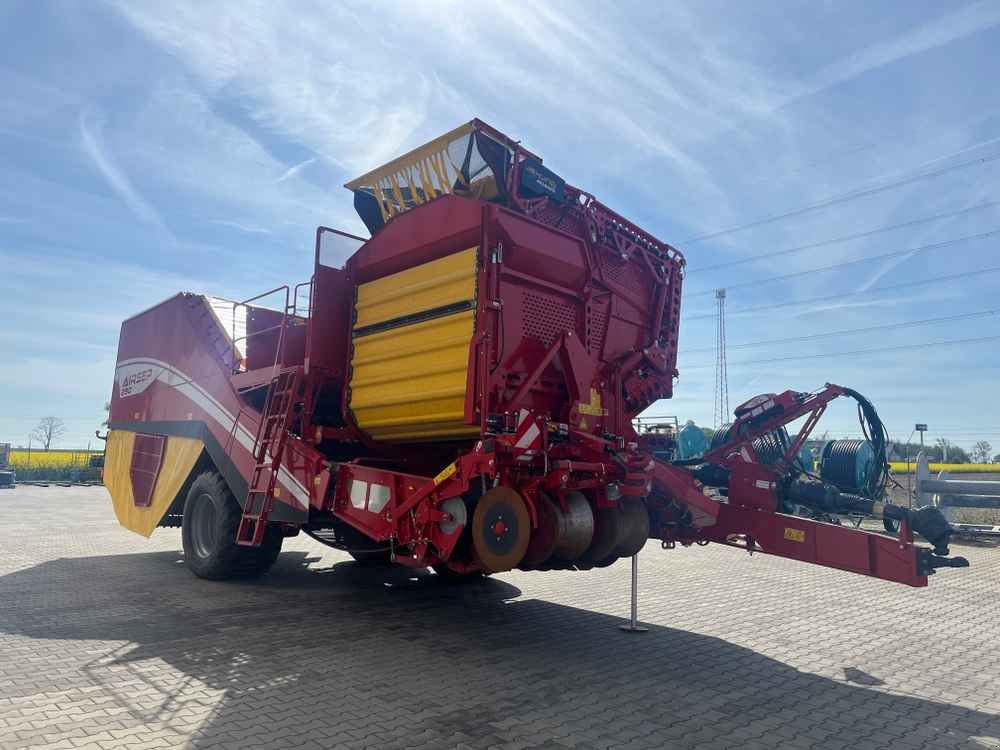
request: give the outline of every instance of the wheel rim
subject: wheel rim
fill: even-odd
[[[212,555],[215,550],[216,536],[215,532],[216,512],[211,496],[206,493],[199,496],[198,500],[193,509],[193,516],[190,527],[191,531],[191,540],[194,552],[200,558],[206,558]]]
[[[490,572],[502,572],[511,569],[520,563],[523,558],[528,545],[531,529],[530,518],[523,499],[516,491],[508,487],[495,487],[479,498],[473,518],[472,542],[483,570]]]

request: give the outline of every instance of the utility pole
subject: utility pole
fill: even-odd
[[[730,417],[728,397],[728,388],[726,352],[725,310],[726,289],[720,288],[715,291],[718,313],[717,336],[717,353],[714,407],[714,425],[716,429],[729,421]]]

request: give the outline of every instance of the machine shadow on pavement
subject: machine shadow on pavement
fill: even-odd
[[[520,590],[498,578],[460,586],[446,585],[432,574],[400,568],[371,569],[348,561],[317,569],[304,551],[285,552],[268,577],[252,583],[214,583],[193,578],[173,552],[56,559],[0,577],[0,635],[87,642],[78,675],[52,674],[53,690],[80,687],[110,692],[136,722],[167,725],[184,705],[177,674],[214,692],[215,710],[189,741],[189,746],[280,747],[317,747],[485,747],[518,741],[524,746],[573,739],[579,749],[638,739],[664,747],[692,748],[719,742],[747,748],[774,747],[803,737],[820,747],[893,746],[918,747],[984,749],[977,737],[1000,737],[998,716],[808,674],[751,650],[713,637],[654,625],[643,637],[620,634],[616,617],[520,596]],[[854,681],[879,685],[877,674]],[[147,685],[162,698],[151,705]],[[45,688],[34,681],[23,694]]]

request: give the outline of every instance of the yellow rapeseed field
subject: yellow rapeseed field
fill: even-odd
[[[33,448],[30,452],[26,449],[11,449],[9,459],[10,464],[16,469],[41,468],[88,468],[91,455],[99,455],[104,451],[68,450],[53,449],[46,451]]]
[[[943,471],[950,473],[1000,473],[1000,464],[960,464],[930,463],[929,468],[932,473]],[[899,474],[903,474],[908,473],[908,467],[906,462],[891,462],[890,466],[893,472]],[[915,472],[916,468],[916,461],[914,460],[909,465],[909,473]]]

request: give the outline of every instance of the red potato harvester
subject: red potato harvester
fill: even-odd
[[[121,331],[104,474],[121,525],[147,536],[158,526],[181,526],[186,562],[196,575],[216,579],[260,574],[274,562],[284,537],[304,532],[361,560],[434,568],[443,575],[467,577],[519,568],[587,570],[633,555],[652,537],[667,547],[715,542],[922,587],[937,567],[966,565],[962,558],[947,558],[950,527],[933,507],[913,510],[887,503],[886,433],[872,405],[853,390],[829,384],[815,393],[764,394],[737,408],[734,421],[704,457],[683,462],[664,459],[664,434],[637,432],[632,421],[653,402],[673,396],[684,256],[546,168],[539,157],[484,123],[475,120],[347,184],[370,240],[323,227],[317,230],[312,280],[239,303],[183,292],[124,322]],[[854,398],[873,450],[872,467],[859,487],[830,483],[808,472],[796,456],[831,399]],[[880,517],[899,525],[895,538],[828,522],[839,513]],[[798,433],[790,436],[785,425],[806,417]],[[914,543],[914,531],[930,541],[930,549]]]

